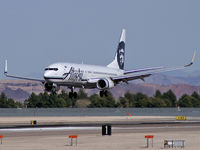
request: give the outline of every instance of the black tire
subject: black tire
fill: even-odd
[[[104,92],[105,97],[108,97],[108,91],[106,89]]]
[[[51,91],[52,94],[55,95],[57,94],[56,91]]]
[[[104,95],[104,91],[100,91],[99,95],[101,96],[99,97],[103,97]]]
[[[73,93],[71,92],[69,92],[69,98],[72,99],[73,97]]]
[[[77,92],[74,92],[73,95],[73,96],[76,100],[77,96]]]

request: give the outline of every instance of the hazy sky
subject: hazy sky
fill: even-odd
[[[200,48],[200,0],[106,0],[53,0],[0,0],[0,63],[1,79],[3,76],[4,60],[8,58],[8,69],[10,73],[21,75],[26,75],[43,72],[43,68],[54,62],[71,62],[102,65],[106,65],[112,61],[117,47],[122,28],[127,29],[126,52],[126,58],[125,69],[131,69],[156,66],[170,66],[183,65],[189,62],[192,56],[194,48]],[[199,52],[198,50],[196,61],[190,70],[199,70]]]

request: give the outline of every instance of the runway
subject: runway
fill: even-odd
[[[59,116],[55,117],[51,117],[47,116],[49,117],[0,117],[0,129],[7,128],[12,128],[39,127],[65,127],[69,127],[76,126],[74,127],[92,126],[90,127],[97,126],[102,126],[102,124],[121,125],[133,125],[154,124],[191,124],[196,123],[196,124],[200,123],[200,117],[187,117],[187,119],[182,121],[177,121],[175,116],[131,116],[133,117],[125,116],[80,116],[62,117],[64,116],[59,117]],[[33,126],[32,127],[31,123],[32,120],[36,120],[37,124]]]
[[[179,139],[186,141],[186,149],[189,150],[199,149],[200,133],[200,124],[197,118],[193,121],[174,121],[176,120],[169,121],[165,121],[161,122],[163,118],[160,121],[158,118],[153,120],[149,118],[152,122],[143,121],[135,123],[131,120],[132,124],[126,119],[130,123],[124,124],[118,124],[123,122],[121,120],[117,123],[115,119],[112,125],[112,136],[101,136],[101,125],[89,126],[83,125],[85,126],[78,125],[78,121],[76,126],[64,125],[49,125],[28,126],[22,127],[22,126],[6,128],[0,128],[0,134],[4,135],[3,144],[0,144],[0,149],[7,150],[56,150],[69,150],[73,149],[88,150],[92,149],[99,150],[105,149],[114,150],[119,150],[123,149],[128,150],[140,150],[145,148],[146,144],[146,139],[143,137],[146,135],[154,135],[154,147],[150,149],[163,149],[163,141],[166,139],[173,139],[171,140]],[[78,146],[70,146],[70,140],[68,136],[74,134],[78,135]]]
[[[40,136],[44,136],[49,135],[47,136],[64,135],[68,135],[72,134],[85,135],[90,134],[101,135],[102,127],[100,126],[78,126],[80,127],[74,126],[68,127],[63,126],[47,127],[42,127],[36,126],[38,127],[24,127],[26,128],[21,127],[7,128],[0,129],[0,134],[4,134],[8,137],[27,136],[35,136],[33,135]],[[131,125],[112,125],[112,134],[135,133],[151,133],[168,132],[172,131],[179,132],[185,131],[189,132],[196,131],[200,131],[200,124],[198,123],[185,124],[185,123],[172,124],[168,124],[164,123],[162,124],[158,123],[160,124],[143,124],[137,125],[139,124]]]
[[[175,121],[173,122],[154,122],[146,123],[148,122],[142,123],[144,122],[136,123],[131,123],[133,124],[127,123],[129,124],[123,123],[125,124],[117,123],[113,123],[115,124],[110,123],[109,125],[111,125],[113,130],[125,130],[132,129],[130,130],[149,129],[164,129],[166,128],[171,129],[179,127],[180,128],[199,128],[200,126],[200,122],[198,121]],[[93,126],[93,124],[84,124],[84,126],[83,126],[80,124],[69,124],[65,125],[61,124],[63,125],[31,125],[17,126],[13,126],[5,127],[7,126],[0,127],[0,132],[8,131],[11,132],[17,132],[36,131],[49,131],[68,130],[101,130],[101,124],[97,124]]]

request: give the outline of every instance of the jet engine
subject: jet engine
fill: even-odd
[[[44,86],[45,87],[45,91],[50,92],[55,92],[59,91],[60,87],[58,86],[56,85],[58,84],[52,83],[45,83]]]
[[[108,78],[104,78],[97,81],[97,88],[101,90],[109,89],[110,88],[114,87],[114,82],[110,79]]]

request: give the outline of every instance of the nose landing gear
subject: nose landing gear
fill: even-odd
[[[69,92],[69,98],[72,98],[70,99],[75,98],[76,100],[77,96],[77,92]]]
[[[75,98],[76,100],[77,96],[77,92],[74,92],[74,87],[72,87],[71,90],[71,92],[69,92],[69,98],[72,98],[70,99]]]

